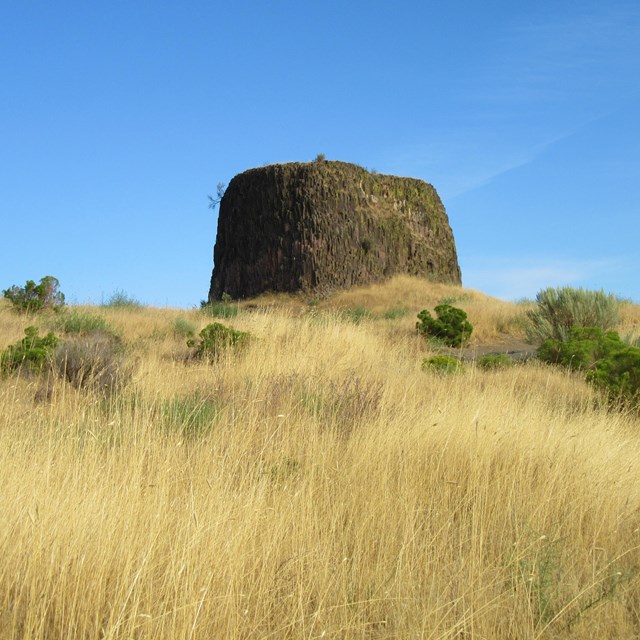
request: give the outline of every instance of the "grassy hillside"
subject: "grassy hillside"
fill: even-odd
[[[415,332],[415,313],[446,298],[468,311],[476,343],[520,339],[526,306],[499,302],[477,292],[399,278],[386,285],[344,293],[324,301],[264,297],[237,306],[238,314],[222,321],[255,337],[246,347],[211,364],[190,360],[184,334],[190,324],[198,330],[213,320],[198,310],[80,308],[81,313],[100,314],[126,341],[134,378],[124,390],[106,399],[56,380],[44,397],[40,378],[0,377],[0,638],[34,638],[634,638],[640,636],[640,418],[606,410],[580,376],[534,362],[488,373],[470,365],[463,375],[440,376],[420,370],[430,348]],[[0,349],[20,339],[28,321],[0,305]],[[637,306],[626,305],[620,331],[637,334],[640,316]],[[36,320],[44,330],[61,322],[56,316]]]

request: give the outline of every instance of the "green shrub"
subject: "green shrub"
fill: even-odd
[[[577,370],[586,371],[586,380],[607,393],[611,399],[636,403],[640,397],[640,348],[630,346],[623,342],[615,331],[604,331],[598,327],[571,327],[566,340],[546,340],[538,350],[538,357],[545,362],[562,365]]]
[[[482,369],[487,370],[491,370],[509,367],[513,365],[513,359],[506,354],[502,353],[503,354],[487,354],[477,359],[477,365]]]
[[[182,436],[191,438],[203,435],[211,429],[219,417],[221,409],[213,399],[207,398],[196,392],[186,397],[177,397],[163,403],[160,408],[162,420],[167,428],[173,431],[177,431]]]
[[[637,404],[640,400],[640,348],[626,346],[625,348],[612,354],[607,358],[595,362],[594,368],[587,372],[586,379],[597,387],[604,390],[613,399]]]
[[[470,337],[473,329],[471,324],[467,321],[467,313],[460,309],[447,304],[441,304],[435,307],[436,318],[435,320],[427,310],[421,311],[418,315],[419,322],[416,323],[416,327],[419,333],[428,338],[432,337],[441,340],[447,345],[451,347],[459,347],[465,344]]]
[[[565,340],[555,339],[549,339],[544,341],[538,350],[538,358],[546,363],[557,364],[579,370],[586,370],[592,368],[596,362],[626,348],[625,344],[614,331],[604,332],[600,327],[587,327],[575,326],[570,328]]]
[[[87,334],[97,332],[102,332],[106,333],[111,331],[105,318],[98,315],[83,312],[76,310],[63,313],[55,325],[58,330],[63,331],[66,335],[81,334]]]
[[[208,325],[201,330],[199,334],[199,343],[194,339],[187,340],[187,345],[191,347],[195,347],[194,357],[206,359],[214,359],[220,356],[226,349],[242,347],[249,340],[249,334],[225,326],[220,323],[214,323]]]
[[[465,369],[464,364],[459,360],[449,356],[441,355],[437,355],[432,357],[423,359],[422,368],[425,371],[431,371],[444,374],[463,373]]]
[[[362,320],[372,319],[373,317],[372,313],[364,307],[354,307],[341,310],[339,315],[346,320],[354,323],[355,324],[359,324]]]
[[[113,293],[102,306],[110,308],[122,308],[131,310],[143,308],[144,305],[136,299],[130,296],[124,290],[118,290]]]
[[[617,325],[620,301],[615,295],[607,294],[603,291],[592,291],[579,288],[563,287],[565,288],[548,288],[539,292],[536,296],[536,307],[527,312],[527,322],[525,328],[528,339],[532,342],[542,342],[548,339],[564,340],[568,337],[570,329],[575,326],[590,327],[597,327],[607,331]]]
[[[176,318],[173,324],[173,332],[176,337],[186,338],[190,338],[195,337],[196,325],[183,318],[179,317],[180,318]]]
[[[411,311],[405,307],[393,307],[384,311],[382,317],[386,320],[393,320],[401,318],[406,316]]]
[[[10,346],[0,354],[0,370],[4,373],[20,370],[36,373],[41,372],[49,362],[59,339],[51,332],[40,338],[38,328],[31,326],[25,329],[25,337],[15,344]]]
[[[77,388],[91,388],[105,395],[109,395],[122,388],[131,379],[131,370],[126,361],[125,349],[121,339],[111,333],[95,332],[85,335],[74,336],[57,347],[54,357],[55,368],[59,375]]]
[[[472,301],[472,295],[468,293],[462,293],[458,295],[448,296],[441,298],[438,302],[438,304],[445,304],[452,305],[456,303],[467,302]]]
[[[203,301],[201,304],[201,311],[208,316],[218,318],[229,318],[234,317],[240,314],[241,310],[238,304],[233,304],[228,301],[215,301],[209,302]]]
[[[59,286],[59,280],[52,276],[45,276],[37,286],[33,280],[28,280],[23,288],[14,285],[8,289],[3,290],[3,296],[10,301],[16,310],[27,313],[33,313],[48,309],[58,310],[64,306],[65,297],[63,293],[58,290]]]

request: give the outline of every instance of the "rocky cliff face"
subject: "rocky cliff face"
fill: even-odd
[[[233,178],[221,200],[209,300],[217,300],[225,293],[237,300],[267,291],[288,292],[300,291],[322,295],[338,289],[380,281],[398,273],[417,275],[434,281],[459,284],[461,280],[454,240],[445,210],[434,188],[423,181],[371,173],[356,165],[341,162],[323,161],[266,166],[249,170]]]

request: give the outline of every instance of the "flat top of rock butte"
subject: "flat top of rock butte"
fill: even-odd
[[[288,173],[292,172],[311,173],[315,172],[356,177],[368,176],[375,179],[382,179],[401,180],[404,182],[414,182],[418,185],[427,185],[433,188],[431,184],[421,179],[380,173],[374,170],[369,170],[357,164],[335,160],[317,160],[308,162],[300,162],[296,161],[281,163],[275,163],[248,169],[235,176],[249,176],[253,174],[267,172],[279,172]]]

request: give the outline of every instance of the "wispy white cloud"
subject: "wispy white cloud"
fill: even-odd
[[[577,7],[568,12],[555,11],[545,14],[544,18],[532,19],[528,17],[526,22],[513,24],[498,42],[481,67],[475,70],[471,99],[506,107],[582,99],[581,112],[588,106],[599,110],[615,101],[616,95],[611,92],[612,87],[624,83],[627,90],[630,82],[634,84],[640,65],[640,8],[637,3],[602,3],[599,7]]]
[[[581,286],[594,289],[609,288],[606,283],[608,278],[624,269],[624,261],[618,258],[591,260],[562,260],[540,257],[525,259],[472,259],[462,264],[463,282],[466,287],[477,289],[501,299],[512,300],[534,297],[538,291],[547,287],[572,286]]]
[[[424,144],[416,143],[395,149],[384,165],[384,172],[403,174],[406,167],[412,167],[412,176],[424,179],[436,186],[441,197],[446,202],[486,184],[500,176],[514,170],[525,166],[534,161],[555,144],[577,133],[579,129],[590,123],[585,123],[564,131],[551,134],[537,142],[523,148],[511,148],[507,145],[497,146],[492,144],[490,131],[470,130],[463,132],[444,132]]]
[[[489,52],[478,55],[477,65],[463,72],[464,99],[454,105],[450,120],[423,134],[421,138],[387,151],[386,158],[375,166],[391,173],[408,173],[426,179],[437,187],[445,202],[486,184],[503,174],[531,163],[560,141],[570,137],[627,104],[637,84],[636,79],[640,73],[640,5],[618,1],[591,8],[576,8],[569,11],[552,11],[537,19],[511,23]]]

